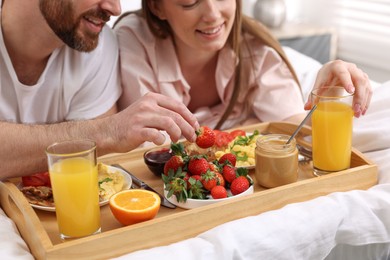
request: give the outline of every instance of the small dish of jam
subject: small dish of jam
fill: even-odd
[[[165,163],[172,157],[172,154],[170,148],[155,147],[145,152],[143,158],[144,156],[144,162],[153,173],[155,175],[161,177],[162,173],[163,175],[164,167]]]

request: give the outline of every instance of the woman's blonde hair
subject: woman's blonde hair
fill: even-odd
[[[256,38],[266,45],[276,50],[288,67],[297,84],[299,85],[299,81],[293,68],[279,42],[263,24],[247,16],[243,15],[242,10],[242,0],[236,0],[236,11],[235,18],[232,29],[228,39],[228,43],[236,54],[238,59],[238,62],[235,71],[235,79],[233,93],[229,104],[227,108],[214,129],[220,129],[232,111],[237,100],[242,86],[249,85],[244,81],[249,79],[244,77],[243,76],[241,61],[241,44],[246,44],[245,39],[242,38],[243,33],[248,33]],[[116,22],[114,26],[125,16],[131,13],[135,13],[145,18],[151,31],[156,37],[163,38],[171,37],[172,35],[171,27],[166,20],[162,20],[154,14],[150,7],[152,1],[160,1],[158,0],[142,0],[142,9],[137,11],[124,13]]]

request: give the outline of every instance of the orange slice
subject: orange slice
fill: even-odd
[[[114,216],[120,223],[124,225],[128,225],[137,223],[152,219],[156,216],[159,210],[161,201],[159,195],[153,192],[141,189],[132,189],[130,190],[124,190],[117,193],[111,196],[109,201],[109,205],[112,212]]]

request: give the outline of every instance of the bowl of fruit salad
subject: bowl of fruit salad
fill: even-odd
[[[182,208],[190,209],[232,199],[251,194],[254,192],[252,179],[249,175],[249,169],[241,167],[236,167],[237,159],[236,154],[228,152],[224,154],[220,155],[218,159],[214,156],[210,156],[210,152],[212,152],[215,145],[215,132],[203,128],[194,145],[198,146],[197,152],[191,152],[178,144],[173,143],[171,146],[174,152],[172,156],[165,164],[162,179],[164,183],[164,195],[170,202]],[[176,149],[178,145],[181,149]]]

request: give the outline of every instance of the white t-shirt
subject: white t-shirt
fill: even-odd
[[[19,123],[50,123],[73,120],[94,118],[106,112],[115,104],[121,93],[118,65],[118,50],[116,38],[109,27],[105,26],[100,36],[98,47],[90,53],[80,52],[65,46],[55,50],[51,55],[45,68],[37,83],[32,86],[27,86],[19,82],[6,48],[4,44],[2,32],[0,34],[0,120]]]

